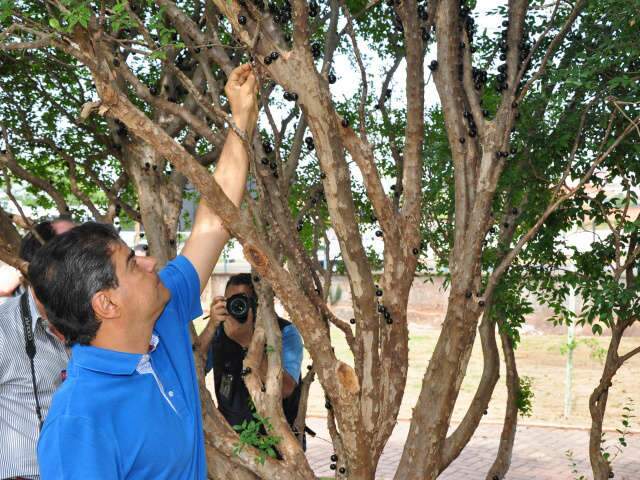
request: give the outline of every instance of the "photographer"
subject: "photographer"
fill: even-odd
[[[200,352],[207,355],[206,373],[213,369],[216,395],[219,409],[230,425],[234,426],[253,419],[250,404],[250,396],[242,378],[243,361],[253,335],[257,302],[250,275],[245,273],[232,276],[227,283],[224,297],[216,297],[212,304],[210,321],[198,340]],[[301,336],[293,324],[278,317],[278,323],[282,333],[282,356],[283,378],[282,391],[284,415],[292,427],[296,417],[300,400],[301,366],[303,354],[303,346]],[[263,379],[266,375],[266,360],[260,369]]]

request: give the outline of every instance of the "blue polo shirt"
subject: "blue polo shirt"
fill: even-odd
[[[188,322],[201,315],[199,278],[193,266],[185,257],[179,256],[162,269],[159,277],[172,296],[156,323],[154,330],[155,348],[147,355],[131,354],[75,344],[67,370],[67,378],[55,395],[38,442],[38,458],[42,480],[74,479],[109,480],[163,480],[206,480],[206,466],[200,402]]]

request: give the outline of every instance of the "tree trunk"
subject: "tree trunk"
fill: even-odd
[[[294,424],[294,431],[297,432],[298,439],[302,445],[305,435],[306,417],[308,405],[308,399],[311,385],[313,382],[315,375],[314,371],[311,369],[303,379],[301,388],[300,399],[297,415]]]
[[[0,235],[5,246],[13,251],[18,252],[21,240],[20,234],[19,234],[7,212],[0,208]]]
[[[507,333],[501,330],[500,334],[506,369],[506,381],[508,394],[506,408],[505,417],[499,446],[497,456],[486,477],[487,480],[500,480],[504,478],[510,466],[517,427],[518,415],[518,401],[520,386],[520,381],[517,369],[515,356],[512,339]]]
[[[467,298],[453,287],[449,300],[448,309],[437,344],[424,377],[421,390],[414,413],[410,429],[398,469],[395,476],[395,480],[412,479],[435,480],[439,474],[443,448],[451,417],[467,367],[475,338],[477,321],[481,311],[469,305],[473,300]]]
[[[214,448],[209,448],[207,452],[208,478],[214,480],[256,480],[260,478],[250,471],[234,463],[226,456]]]
[[[589,408],[592,421],[590,430],[589,453],[590,461],[594,477],[594,480],[604,480],[608,479],[611,472],[611,465],[603,456],[602,445],[603,422],[606,409],[609,389],[612,384],[612,379],[620,366],[618,354],[618,350],[624,329],[619,325],[614,325],[611,330],[611,338],[609,345],[602,376],[599,383],[590,396],[589,403]]]
[[[125,163],[129,176],[133,181],[138,195],[141,217],[149,247],[149,254],[157,259],[159,264],[163,265],[175,257],[178,243],[177,232],[179,215],[182,205],[182,189],[184,185],[184,179],[180,174],[173,173],[182,177],[176,182],[167,179],[163,173],[166,162],[156,153],[152,147],[143,141],[136,139],[124,147],[129,160]]]
[[[500,362],[495,335],[495,322],[489,312],[490,306],[488,308],[479,327],[483,356],[483,370],[480,382],[469,408],[460,424],[452,434],[445,441],[440,468],[440,472],[444,471],[459,455],[471,439],[487,409],[496,385],[499,379]]]

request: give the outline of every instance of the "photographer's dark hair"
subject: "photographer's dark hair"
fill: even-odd
[[[29,266],[28,275],[36,295],[45,307],[49,321],[63,334],[68,344],[88,344],[94,339],[100,325],[95,316],[91,303],[92,295],[101,290],[118,287],[118,283],[114,265],[111,258],[115,245],[121,241],[117,232],[111,225],[92,222],[88,222],[57,236],[40,248],[34,256]]]
[[[56,234],[53,228],[52,222],[48,221],[44,221],[35,225],[32,230],[25,235],[21,241],[19,251],[19,257],[27,262],[31,262],[35,254],[42,246],[42,242],[47,243],[56,236]],[[36,231],[37,236],[32,232]]]
[[[256,295],[255,290],[252,281],[252,275],[249,273],[241,273],[232,276],[229,278],[225,287],[225,290],[230,286],[244,285],[249,286],[255,299]]]

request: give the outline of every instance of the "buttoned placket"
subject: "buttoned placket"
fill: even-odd
[[[177,411],[173,403],[170,398],[174,396],[174,392],[172,391],[166,392],[160,379],[157,375],[152,365],[150,353],[154,351],[159,342],[159,338],[157,335],[153,334],[151,339],[150,352],[146,354],[143,354],[136,368],[137,372],[142,375],[149,374],[153,376],[160,391],[164,398],[168,403],[177,415]]]

